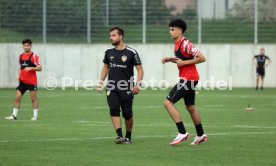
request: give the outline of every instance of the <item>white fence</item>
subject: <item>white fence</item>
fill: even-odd
[[[261,47],[266,48],[266,54],[271,58],[272,62],[270,66],[266,70],[265,87],[276,87],[276,65],[275,60],[276,46],[271,44],[263,45],[239,44],[235,45],[231,44],[213,44],[211,45],[199,45],[197,46],[207,58],[207,62],[197,65],[201,78],[201,82],[211,81],[215,83],[219,81],[224,81],[231,84],[234,87],[255,87],[255,69],[252,64],[252,58],[254,54],[258,54]],[[38,73],[39,87],[45,87],[45,83],[49,78],[57,80],[57,86],[61,87],[63,78],[70,78],[80,86],[86,81],[97,82],[103,64],[102,62],[105,50],[111,46],[107,44],[81,44],[77,45],[73,44],[34,44],[32,50],[40,55],[40,60],[43,67],[43,71]],[[145,74],[144,81],[154,80],[158,81],[166,79],[171,87],[177,80],[178,71],[175,64],[161,64],[161,58],[164,56],[173,55],[173,44],[128,44],[137,50],[141,58],[143,65]],[[19,66],[18,61],[18,57],[22,50],[21,43],[15,44],[0,44],[0,88],[12,87],[16,87],[17,83],[17,77]],[[200,84],[203,86],[207,84]]]

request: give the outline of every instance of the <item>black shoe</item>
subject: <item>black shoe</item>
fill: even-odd
[[[122,144],[124,142],[124,138],[119,136],[115,139],[115,144]]]
[[[261,87],[261,90],[263,90],[263,87]]]
[[[131,144],[132,142],[129,138],[125,137],[123,142],[121,143],[124,144]]]

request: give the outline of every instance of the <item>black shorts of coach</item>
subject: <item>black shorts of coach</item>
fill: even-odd
[[[264,77],[265,75],[265,68],[263,67],[257,67],[257,70],[256,71],[258,76]]]
[[[132,107],[133,103],[133,99],[134,97],[131,91],[123,90],[107,90],[107,99],[110,110],[110,114],[112,117],[116,117],[120,116],[120,112],[122,111],[122,115],[124,119],[128,120],[132,118],[133,114]]]
[[[32,91],[37,91],[37,85],[34,85],[26,84],[21,81],[19,81],[19,84],[17,88],[15,89],[20,91],[23,96],[24,94],[27,90]]]
[[[194,105],[195,103],[195,88],[198,82],[199,81],[194,81],[180,80],[172,89],[167,97],[167,99],[173,103],[173,104],[177,102],[181,99],[183,99],[185,103],[185,105]]]

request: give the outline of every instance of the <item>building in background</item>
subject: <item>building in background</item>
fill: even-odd
[[[165,0],[165,3],[167,7],[173,7],[176,9],[171,13],[175,15],[180,13],[184,10],[189,8],[193,8],[196,9],[198,1],[200,1],[201,5],[202,18],[205,19],[222,19],[226,18],[227,12],[234,6],[236,2],[239,2],[239,0]]]
[[[173,7],[174,9],[175,7],[175,10],[171,12],[174,16],[175,15],[182,13],[182,11],[188,8],[196,8],[197,2],[197,0],[165,0],[165,5],[169,8]]]

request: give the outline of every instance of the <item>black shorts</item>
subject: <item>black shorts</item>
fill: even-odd
[[[184,99],[185,105],[194,105],[195,103],[195,88],[198,82],[199,81],[190,81],[180,80],[172,89],[167,97],[167,99],[173,103],[175,103],[181,99],[182,98]]]
[[[111,90],[110,92],[109,90],[105,93],[107,93],[107,100],[110,110],[110,115],[113,116],[120,116],[120,112],[122,111],[122,114],[125,119],[129,119],[131,118],[133,113],[132,112],[133,98],[134,98],[132,93],[133,92],[129,91]]]
[[[265,71],[264,67],[258,67],[256,71],[258,76],[264,77],[265,75]]]
[[[23,96],[24,94],[27,90],[32,91],[37,91],[37,85],[32,85],[26,84],[21,81],[19,81],[19,84],[17,88],[15,89],[20,91]]]

